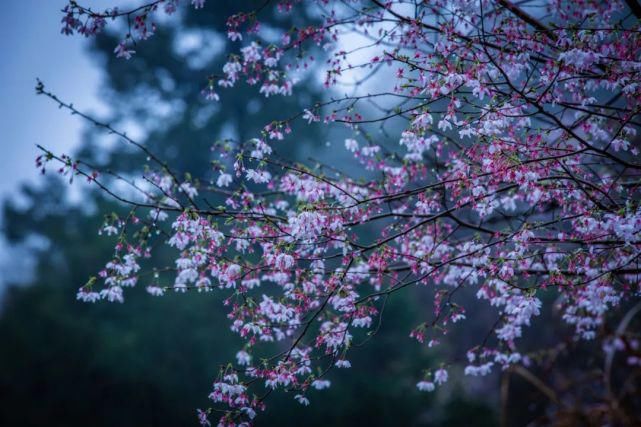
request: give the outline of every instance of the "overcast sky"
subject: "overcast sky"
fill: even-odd
[[[78,144],[82,125],[81,121],[58,109],[46,98],[36,96],[34,89],[37,76],[44,81],[48,88],[77,105],[90,110],[99,110],[98,88],[100,81],[100,73],[95,63],[86,52],[86,41],[81,37],[68,37],[60,33],[61,8],[66,4],[65,0],[3,0],[3,12],[0,16],[0,103],[0,146],[2,150],[0,158],[0,197],[4,198],[16,190],[20,182],[37,180],[39,175],[33,163],[38,151],[34,145],[38,143],[60,152],[65,152]],[[115,1],[103,0],[89,0],[85,3],[99,8]]]

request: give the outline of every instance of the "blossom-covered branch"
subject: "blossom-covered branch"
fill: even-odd
[[[79,300],[124,301],[125,289],[138,284],[145,257],[153,266],[154,248],[167,244],[176,251],[175,265],[150,267],[155,275],[143,284],[151,295],[192,290],[217,292],[227,308],[231,329],[245,340],[235,362],[222,370],[210,397],[217,406],[199,413],[204,425],[215,410],[222,410],[220,425],[249,424],[274,388],[294,391],[297,402],[308,405],[307,391],[331,386],[325,375],[332,368],[350,368],[349,351],[361,330],[377,332],[387,298],[408,287],[428,289],[433,297],[433,321],[421,321],[407,335],[434,348],[453,327],[465,327],[467,308],[457,302],[457,293],[468,290],[499,315],[487,337],[469,345],[465,375],[480,375],[528,362],[528,356],[520,351],[519,338],[544,308],[544,294],[556,295],[562,321],[572,326],[577,339],[594,339],[606,316],[628,299],[637,299],[641,274],[641,233],[639,129],[641,125],[641,27],[627,1],[415,1],[320,0],[265,2],[285,15],[313,7],[322,20],[284,31],[267,44],[261,38],[260,11],[238,13],[227,20],[228,37],[242,46],[206,84],[205,97],[225,104],[224,88],[247,83],[267,97],[294,95],[297,78],[312,67],[322,68],[321,83],[331,90],[348,87],[348,93],[329,92],[328,99],[288,118],[278,116],[250,141],[228,140],[215,144],[211,171],[176,171],[123,133],[84,114],[40,86],[38,92],[143,151],[150,159],[138,179],[115,176],[103,182],[99,168],[45,151],[38,163],[60,162],[61,172],[82,175],[112,196],[134,207],[128,217],[109,216],[102,231],[117,238],[114,255],[101,272],[78,291]],[[115,55],[130,59],[135,42],[153,35],[155,13],[174,13],[178,0],[158,0],[124,12],[113,9],[98,14],[71,1],[65,10],[63,32],[91,35],[103,29],[109,19],[128,23]],[[295,163],[275,153],[295,141],[295,124],[341,127],[351,134],[339,142],[353,159],[349,172],[333,165]],[[448,359],[425,370],[416,387],[427,392],[448,381]],[[271,357],[262,351],[266,342],[279,342],[281,351]],[[319,63],[312,52],[321,48],[329,59]],[[129,181],[127,194],[118,192],[116,182]]]

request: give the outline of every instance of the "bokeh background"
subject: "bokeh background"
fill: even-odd
[[[226,17],[242,8],[247,11],[260,2],[208,1],[204,11],[182,10],[179,16],[159,26],[157,35],[146,42],[131,61],[116,60],[112,52],[118,40],[108,32],[93,40],[60,35],[62,0],[4,1],[0,27],[0,147],[0,195],[3,201],[0,261],[0,426],[197,426],[196,407],[208,407],[207,397],[220,364],[233,357],[239,344],[227,325],[224,309],[215,294],[201,295],[188,294],[151,298],[141,289],[131,293],[126,304],[85,304],[75,301],[76,289],[102,267],[112,252],[112,242],[98,236],[103,213],[123,211],[121,206],[81,183],[70,184],[53,172],[41,176],[33,164],[39,143],[58,153],[69,153],[126,175],[144,163],[141,155],[63,111],[44,98],[35,95],[36,76],[62,98],[127,132],[153,149],[180,171],[208,171],[207,153],[212,143],[221,138],[249,139],[271,120],[274,110],[285,116],[329,95],[312,81],[301,83],[295,97],[260,99],[255,89],[243,86],[223,92],[223,104],[211,104],[200,94],[209,74],[221,68],[231,47],[222,32]],[[500,376],[461,381],[456,374],[437,394],[417,393],[415,384],[422,368],[430,367],[432,352],[407,337],[410,329],[430,312],[429,296],[409,292],[390,302],[378,337],[352,352],[352,369],[332,375],[332,389],[310,394],[311,407],[303,408],[284,392],[276,395],[257,425],[490,426],[499,423]],[[540,392],[517,380],[513,385],[508,424],[523,425],[540,415],[546,399]],[[328,140],[336,138],[317,126],[297,130],[298,139],[281,154],[302,161],[322,158]],[[472,327],[454,337],[451,346],[465,348],[465,343],[483,332]],[[291,27],[304,17],[276,18],[266,15],[266,26]],[[86,1],[96,9],[113,5],[113,0]],[[337,150],[331,150],[333,165],[344,162]],[[540,328],[535,332],[541,340],[554,332]]]

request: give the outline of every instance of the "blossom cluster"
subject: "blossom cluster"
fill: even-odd
[[[207,98],[220,101],[219,90],[244,81],[265,96],[292,95],[295,88],[291,70],[308,68],[315,60],[308,52],[319,47],[327,54],[321,82],[329,88],[356,80],[354,92],[308,108],[293,118],[277,118],[252,140],[235,142],[231,148],[214,147],[226,168],[191,173],[213,179],[181,180],[161,161],[146,179],[154,185],[140,201],[130,200],[134,211],[149,211],[143,220],[134,215],[106,223],[102,231],[119,236],[115,257],[100,274],[102,290],[96,278],[79,290],[78,299],[124,301],[125,289],[138,283],[138,258],[149,257],[152,239],[176,251],[175,265],[157,271],[147,291],[160,296],[167,290],[218,292],[227,308],[231,330],[245,340],[234,363],[222,371],[209,398],[224,409],[219,425],[250,424],[272,389],[294,391],[295,401],[307,406],[309,388],[323,390],[332,384],[325,377],[331,368],[350,368],[349,350],[364,330],[374,335],[387,298],[412,286],[433,295],[433,319],[407,332],[420,343],[436,348],[451,328],[466,326],[467,309],[456,301],[467,290],[499,317],[486,339],[470,344],[462,372],[473,377],[529,361],[518,342],[546,308],[546,296],[555,294],[561,320],[574,330],[575,339],[595,339],[609,312],[639,296],[641,245],[639,122],[641,91],[641,28],[622,1],[545,1],[531,10],[507,1],[440,0],[408,6],[404,1],[314,1],[278,1],[277,13],[292,14],[302,7],[316,7],[322,21],[280,33],[277,44],[261,44],[259,15],[243,13],[230,17],[227,26],[229,41],[242,45],[223,67],[221,78],[209,82]],[[351,136],[339,142],[361,176],[278,159],[271,147],[288,143],[293,121],[346,127]],[[115,50],[118,57],[131,57],[127,37],[145,38],[154,31],[149,17],[162,5],[171,13],[178,1],[160,0],[125,13],[114,9],[98,15],[72,2],[65,11],[63,32],[90,35],[105,27],[107,19],[135,15],[136,27]],[[427,369],[416,387],[429,392],[449,381],[446,360],[439,369]],[[279,342],[280,354],[267,358],[260,354],[264,342]],[[203,207],[207,191],[220,197],[223,205]],[[202,423],[208,424],[211,410],[198,412]],[[375,86],[363,88],[371,74],[378,76]],[[88,176],[93,172],[76,167],[74,173]],[[46,162],[61,159],[48,154]]]

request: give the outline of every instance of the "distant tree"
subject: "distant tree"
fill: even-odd
[[[141,282],[151,295],[160,296],[169,291],[215,292],[226,304],[231,328],[245,341],[235,360],[222,368],[210,396],[215,405],[198,414],[204,426],[215,413],[221,426],[250,423],[274,389],[288,390],[301,405],[308,405],[308,390],[329,388],[325,375],[333,368],[348,368],[352,347],[376,338],[388,301],[404,290],[424,287],[431,290],[433,311],[407,334],[430,347],[437,347],[449,332],[488,323],[462,353],[425,368],[416,385],[423,392],[448,382],[455,360],[466,359],[464,374],[481,377],[497,369],[520,374],[555,402],[559,421],[569,416],[551,389],[525,369],[541,357],[518,340],[546,307],[558,311],[545,319],[553,330],[569,324],[577,341],[600,338],[605,352],[604,384],[590,412],[599,422],[626,423],[638,416],[638,403],[628,403],[638,388],[640,360],[638,335],[626,329],[638,311],[641,245],[640,169],[638,138],[641,85],[641,7],[635,2],[565,1],[319,1],[266,1],[254,11],[235,13],[226,22],[228,38],[244,46],[204,81],[203,97],[222,109],[239,100],[222,89],[248,84],[266,97],[295,95],[297,79],[306,77],[342,91],[322,101],[311,101],[297,113],[269,110],[272,116],[257,133],[224,135],[205,152],[187,139],[180,147],[212,161],[193,171],[111,126],[84,115],[86,119],[116,135],[142,154],[137,174],[123,174],[44,149],[38,161],[43,170],[53,161],[62,175],[83,177],[132,210],[107,216],[102,231],[116,241],[113,258],[78,291],[78,300],[124,302],[124,290]],[[121,23],[121,37],[114,48],[116,58],[133,59],[156,30],[155,18],[177,11],[177,0],[158,0],[127,10],[93,11],[72,1],[64,11],[63,32],[94,35],[112,21]],[[335,164],[336,149],[305,162],[275,153],[287,151],[304,123],[316,129],[344,127],[353,134],[339,143],[355,157],[351,165]],[[635,375],[615,393],[610,380],[612,360],[619,352]],[[262,16],[272,9],[297,22],[286,28],[263,24]],[[36,90],[76,114],[84,114],[39,84]],[[167,246],[175,250],[174,263],[163,264],[154,260]],[[488,316],[462,296],[468,292],[486,304]],[[613,331],[606,327],[609,315],[623,319]],[[191,0],[194,8],[202,8],[205,0]],[[318,62],[320,50],[330,58]],[[202,101],[185,99],[186,106]]]

